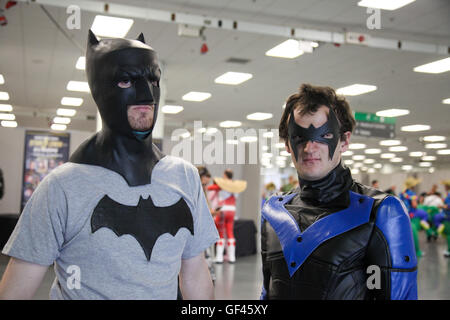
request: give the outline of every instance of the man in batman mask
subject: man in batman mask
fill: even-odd
[[[218,240],[218,235],[205,198],[196,168],[182,159],[164,155],[152,142],[152,132],[156,119],[160,94],[159,83],[161,74],[156,53],[145,41],[142,33],[137,40],[119,39],[98,39],[90,30],[86,58],[86,72],[91,91],[103,121],[103,129],[86,141],[73,153],[68,163],[57,168],[43,180],[27,204],[14,231],[2,252],[12,257],[0,285],[0,298],[31,298],[38,287],[49,266],[54,264],[56,278],[50,292],[51,299],[177,299],[178,284],[184,299],[207,299],[213,297],[213,287],[203,251]]]
[[[417,299],[417,263],[409,218],[400,200],[375,189],[363,185],[353,180],[349,169],[342,164],[341,156],[348,148],[355,121],[346,99],[336,96],[334,89],[327,87],[316,87],[304,84],[297,93],[289,97],[279,127],[280,136],[285,142],[287,151],[291,153],[292,159],[298,174],[300,186],[286,194],[271,197],[262,208],[262,240],[263,283],[261,299]]]

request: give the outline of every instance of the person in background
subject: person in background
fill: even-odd
[[[298,185],[298,180],[293,176],[289,176],[288,183],[282,186],[281,188],[281,192],[288,192],[297,187]]]
[[[442,181],[443,186],[444,185],[446,193],[446,197],[443,204],[440,208],[443,210],[435,216],[434,222],[437,228],[438,235],[445,237],[447,241],[447,249],[444,253],[445,258],[450,258],[450,179],[448,180]]]
[[[371,183],[371,187],[377,189],[379,189],[379,184],[378,180],[373,180]]]
[[[395,193],[396,187],[394,184],[393,186],[392,186],[383,192],[394,196],[396,196],[396,191]]]
[[[422,181],[411,176],[412,177],[408,177],[404,183],[405,187],[404,191],[400,194],[400,198],[403,202],[406,208],[411,220],[412,229],[415,248],[417,257],[423,256],[424,252],[420,250],[419,237],[419,231],[423,229],[428,233],[430,233],[430,226],[428,222],[428,216],[427,212],[419,208],[418,209],[419,201],[416,192],[417,185]]]
[[[277,192],[276,186],[273,182],[269,182],[264,186],[264,190],[262,194],[262,202],[261,207],[262,207],[267,199],[268,199]]]
[[[212,208],[221,212],[215,216],[216,227],[219,233],[219,240],[216,244],[216,250],[215,263],[223,263],[224,259],[225,243],[225,235],[227,239],[227,246],[226,249],[228,262],[234,263],[236,259],[235,256],[236,240],[234,236],[234,223],[236,208],[236,200],[237,194],[243,192],[247,186],[247,182],[242,180],[233,180],[233,171],[230,169],[225,170],[222,178],[216,177],[213,180],[213,184],[207,188],[208,190],[208,195]]]

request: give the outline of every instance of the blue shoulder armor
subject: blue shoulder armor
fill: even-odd
[[[378,209],[376,220],[376,225],[386,239],[389,249],[392,267],[395,269],[410,269],[416,267],[417,264],[410,219],[406,211],[404,204],[397,197],[389,196],[383,200]]]

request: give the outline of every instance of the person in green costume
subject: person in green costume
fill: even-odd
[[[444,205],[442,207],[442,211],[435,216],[434,222],[437,227],[437,231],[440,236],[446,237],[447,241],[447,249],[444,253],[444,256],[448,258],[450,257],[450,180],[441,181],[444,185],[447,193],[447,195],[444,201]]]
[[[420,249],[418,234],[421,229],[428,231],[430,228],[428,221],[428,215],[425,211],[418,208],[418,200],[417,195],[414,189],[422,181],[413,177],[408,177],[405,182],[405,190],[400,194],[400,198],[405,205],[410,217],[413,234],[414,243],[417,257],[421,257],[424,253]]]

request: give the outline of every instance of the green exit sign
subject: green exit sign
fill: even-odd
[[[380,117],[375,114],[371,113],[358,112],[354,112],[354,116],[356,121],[367,122],[385,123],[388,124],[395,124],[396,122],[396,118],[394,117]]]

